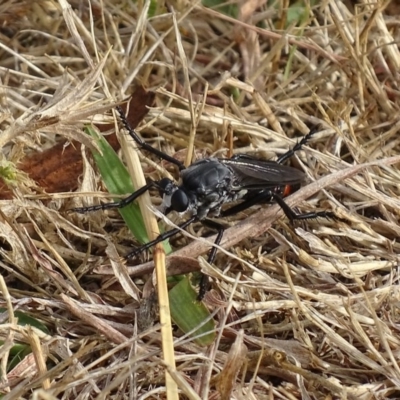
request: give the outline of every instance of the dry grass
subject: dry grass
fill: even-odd
[[[285,25],[286,13],[258,1],[244,1],[237,19],[184,1],[173,1],[174,11],[159,6],[155,16],[148,19],[147,3],[124,1],[83,2],[48,1],[18,2],[7,0],[0,4],[1,168],[12,186],[13,200],[1,200],[1,303],[10,312],[2,314],[1,337],[1,391],[6,399],[93,399],[163,398],[167,396],[159,323],[143,333],[138,331],[135,318],[144,280],[137,275],[152,268],[151,262],[139,268],[127,267],[133,280],[114,274],[119,255],[125,254],[133,244],[132,237],[114,212],[80,216],[64,213],[73,206],[97,202],[103,188],[90,157],[83,153],[83,167],[74,179],[81,184],[76,193],[49,193],[15,168],[26,156],[48,149],[61,139],[77,140],[89,146],[94,145],[81,130],[85,122],[113,123],[109,110],[140,85],[157,92],[155,107],[151,109],[140,129],[150,143],[183,160],[192,142],[197,156],[212,155],[227,156],[228,130],[234,130],[234,153],[251,153],[268,159],[283,153],[314,125],[322,127],[306,149],[298,155],[297,164],[313,181],[287,200],[302,211],[332,209],[341,219],[312,221],[291,226],[276,206],[256,208],[232,218],[214,267],[200,261],[201,266],[213,279],[213,290],[206,299],[216,321],[217,341],[209,348],[200,348],[174,331],[174,343],[177,371],[169,370],[178,387],[188,398],[321,399],[329,398],[368,399],[400,398],[399,335],[399,182],[400,140],[398,119],[400,55],[396,4],[390,4],[390,14],[383,3],[363,2],[354,8],[350,2],[330,1],[314,6],[300,28]],[[172,242],[177,252],[168,260],[171,270],[185,260],[194,270],[208,248],[205,240],[183,237]],[[140,155],[146,175],[156,179],[174,171],[146,154]],[[29,344],[34,352],[6,374],[14,344]],[[14,311],[25,312],[48,326],[49,333],[17,324]],[[205,233],[197,224],[188,231],[196,236]],[[170,384],[168,396],[174,398]]]

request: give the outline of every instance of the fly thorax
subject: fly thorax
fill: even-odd
[[[227,198],[227,194],[223,191],[218,191],[220,192],[206,193],[197,194],[196,213],[200,220],[205,218],[208,216],[219,216],[221,209],[222,205],[226,202]]]
[[[229,201],[234,174],[231,169],[223,164],[217,158],[210,158],[197,161],[185,170],[181,172],[182,187],[186,192],[190,200],[188,209],[190,209],[192,215],[197,215],[199,219],[204,219],[209,214],[218,215],[222,206],[225,202]]]

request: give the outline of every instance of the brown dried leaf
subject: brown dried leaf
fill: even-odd
[[[83,165],[79,142],[73,141],[67,145],[67,141],[62,141],[51,148],[40,153],[34,153],[25,158],[17,167],[28,175],[44,191],[48,193],[55,193],[73,191],[77,189],[78,185],[78,179],[82,172]],[[155,95],[154,92],[148,92],[140,86],[135,91],[131,98],[128,119],[133,129],[140,123],[148,112],[148,107],[153,104]],[[13,198],[13,193],[4,183],[0,181],[0,199],[9,199]],[[106,139],[115,150],[119,149],[120,145],[115,133],[106,136]],[[108,125],[99,125],[98,128],[102,131],[106,131],[114,127],[113,123]],[[126,103],[121,106],[126,110]]]

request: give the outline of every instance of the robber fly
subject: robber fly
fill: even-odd
[[[244,154],[237,154],[230,158],[206,158],[195,162],[186,168],[183,163],[176,159],[144,142],[140,137],[130,126],[122,109],[117,107],[121,120],[125,128],[136,143],[143,149],[177,166],[180,171],[180,185],[170,179],[164,178],[158,181],[149,181],[146,185],[139,189],[123,200],[112,203],[74,209],[73,211],[84,213],[91,211],[125,207],[151,188],[157,188],[163,198],[161,209],[164,214],[174,211],[186,214],[190,217],[176,228],[163,233],[153,240],[127,254],[126,258],[134,257],[158,243],[175,235],[182,229],[197,221],[218,231],[215,244],[219,245],[223,236],[224,226],[207,217],[227,217],[261,203],[278,203],[290,221],[316,218],[321,217],[329,218],[333,216],[329,211],[313,212],[298,214],[285,203],[284,197],[298,189],[305,179],[305,174],[297,169],[282,164],[304,146],[317,130],[312,130],[290,150],[274,161],[258,159]],[[208,278],[203,275],[200,286],[198,299],[202,299],[208,289]],[[208,262],[212,264],[216,255],[216,247],[212,247],[208,257]],[[222,209],[222,206],[234,202],[233,206]]]

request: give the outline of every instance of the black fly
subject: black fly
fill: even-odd
[[[290,150],[281,156],[276,161],[260,160],[247,155],[239,154],[227,159],[219,158],[206,158],[195,162],[186,168],[180,161],[172,157],[144,142],[130,126],[122,109],[118,107],[118,111],[124,126],[130,135],[141,148],[179,167],[181,181],[179,185],[166,177],[158,181],[151,181],[121,201],[88,207],[76,208],[72,211],[83,213],[91,211],[125,207],[151,188],[157,188],[163,197],[161,209],[164,214],[174,211],[188,214],[190,218],[176,228],[166,232],[151,241],[129,253],[126,258],[134,257],[158,243],[177,234],[181,230],[193,223],[199,221],[219,232],[215,241],[217,245],[221,242],[224,230],[224,226],[206,217],[225,217],[233,215],[256,204],[277,202],[290,221],[323,217],[327,218],[332,217],[332,213],[326,212],[313,212],[298,214],[285,203],[284,197],[298,189],[305,178],[305,174],[294,168],[282,164],[304,146],[316,130],[312,130]],[[203,275],[198,298],[202,299],[208,289],[208,278]],[[216,247],[212,247],[208,257],[209,264],[214,261],[216,253]],[[222,209],[222,206],[237,201],[241,201],[231,207]]]

